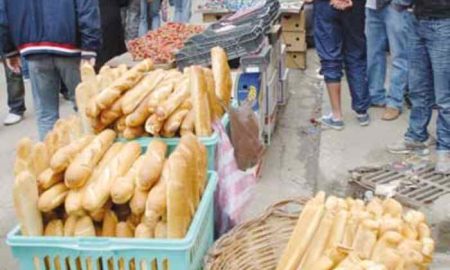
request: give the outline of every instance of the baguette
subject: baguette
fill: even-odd
[[[26,170],[18,175],[15,179],[13,187],[13,199],[17,217],[20,224],[21,230],[21,234],[24,236],[41,236],[44,231],[43,224],[43,220],[40,212],[38,208],[38,190],[37,183],[35,177]]]
[[[132,198],[134,193],[135,187],[136,178],[141,167],[144,162],[144,156],[140,156],[134,163],[128,172],[124,176],[116,178],[112,186],[111,191],[111,195],[112,201],[116,204],[123,204],[128,202]]]
[[[136,86],[126,93],[123,98],[124,100],[122,104],[122,110],[124,114],[129,114],[133,112],[137,107],[145,98],[148,94],[152,92],[155,88],[164,78],[166,72],[160,69],[152,72],[146,75]]]
[[[189,112],[189,110],[183,109],[178,109],[174,112],[173,112],[164,124],[163,129],[163,133],[176,133],[180,128],[182,122]]]
[[[135,188],[133,197],[131,198],[130,205],[131,211],[134,215],[141,216],[145,211],[146,203],[149,192],[147,191],[143,191],[137,188]]]
[[[127,116],[123,116],[119,118],[115,124],[115,130],[120,133],[121,133],[125,130],[127,126],[126,124],[126,120]]]
[[[138,138],[144,136],[146,132],[143,126],[140,126],[136,127],[126,127],[124,131],[123,132],[123,138],[130,140]]]
[[[93,221],[92,220],[89,216],[85,216],[78,219],[75,226],[74,235],[76,237],[95,237],[96,233]]]
[[[86,135],[81,138],[58,150],[52,157],[50,161],[50,167],[54,173],[60,173],[66,170],[66,169],[75,158],[77,154],[81,152],[87,145],[91,143],[95,136],[91,135]]]
[[[193,109],[191,109],[184,119],[181,125],[181,129],[180,132],[182,136],[190,133],[194,133],[195,123],[195,113]]]
[[[389,199],[384,200],[382,206],[383,206],[384,214],[387,214],[395,218],[401,218],[401,217],[403,213],[403,208],[401,204],[397,201],[391,198],[387,198]]]
[[[93,130],[92,129],[89,121],[89,117],[94,117],[98,113],[96,107],[93,107],[94,103],[91,100],[94,94],[95,88],[90,82],[82,82],[75,88],[75,98],[78,109],[78,114],[80,117],[82,123],[84,134],[92,134]]]
[[[156,225],[155,230],[155,238],[162,239],[168,238],[167,237],[167,223],[163,221],[159,221]]]
[[[162,129],[164,123],[157,118],[156,114],[152,114],[146,121],[145,126],[145,131],[155,136],[159,136]]]
[[[105,109],[111,106],[122,94],[130,89],[134,86],[141,80],[145,73],[152,69],[153,67],[151,60],[147,59],[138,64],[134,67],[123,74],[120,78],[116,80],[107,88],[101,92],[94,98],[96,107],[101,110]]]
[[[200,187],[202,180],[199,178],[201,177],[199,173],[202,169],[200,162],[201,155],[197,138],[191,134],[182,136],[179,146],[176,148],[183,154],[186,159],[187,163],[187,167],[188,173],[184,176],[189,188],[189,197],[191,200],[188,206],[190,210],[191,215],[195,215],[195,209],[199,202],[201,189]]]
[[[216,95],[221,102],[227,107],[229,106],[231,100],[232,82],[230,68],[228,64],[227,54],[226,54],[225,50],[219,47],[216,47],[211,50],[211,55],[212,71],[214,76],[215,86],[215,91]]]
[[[58,219],[54,220],[53,220],[48,223],[45,229],[44,235],[50,237],[63,237],[64,235],[64,226],[62,220]]]
[[[135,230],[137,226],[141,223],[142,217],[142,215],[136,215],[132,213],[127,217],[126,221],[130,226],[131,227]]]
[[[96,222],[102,222],[104,219],[106,212],[111,209],[112,205],[112,203],[111,201],[107,201],[102,207],[93,211],[89,213],[89,215],[95,223]]]
[[[74,215],[70,215],[66,220],[64,224],[64,236],[67,237],[73,237],[75,233],[75,229],[78,218],[78,217]]]
[[[116,227],[116,237],[123,238],[132,238],[134,237],[134,233],[132,229],[127,222],[119,222]]]
[[[215,86],[214,75],[210,68],[203,68],[203,72],[205,77],[206,84],[206,88],[208,93],[209,106],[211,110],[211,116],[213,121],[220,119],[224,113],[222,106],[219,101],[215,92]]]
[[[21,139],[17,145],[16,150],[16,158],[14,166],[14,176],[16,176],[17,177],[20,173],[24,171],[29,170],[29,160],[33,147],[33,143],[31,139],[27,137]]]
[[[45,170],[38,176],[37,180],[39,188],[42,190],[46,190],[58,183],[62,182],[64,177],[63,173],[55,173],[53,169],[49,168]]]
[[[80,70],[81,82],[97,84],[96,72],[95,71],[93,66],[88,63],[85,62],[81,64]]]
[[[126,144],[125,144],[118,154],[114,157],[111,160],[108,164],[102,171],[100,175],[86,187],[86,190],[83,196],[83,208],[89,211],[93,211],[103,206],[109,198],[111,193],[111,187],[116,178],[123,176],[131,167],[140,154],[141,149],[139,144],[136,142],[131,142]]]
[[[116,136],[113,130],[106,130],[101,132],[97,137],[93,139],[91,143],[79,153],[71,164],[70,164],[65,173],[65,182],[68,188],[78,188],[83,186],[92,173],[94,169],[97,164],[101,159],[104,154],[112,144]]]
[[[293,232],[287,245],[277,266],[276,270],[293,270],[297,268],[303,257],[306,250],[310,243],[324,212],[324,205],[325,195],[323,192],[319,192],[314,199],[308,202],[301,213]]]
[[[48,149],[44,143],[40,142],[39,142],[34,145],[34,146],[31,152],[30,157],[30,164],[29,168],[31,173],[37,178],[43,171],[49,167],[49,158]]]
[[[379,222],[372,220],[369,219],[362,221],[355,236],[352,248],[354,253],[358,255],[362,259],[370,259],[375,245],[377,241],[379,228],[380,225]]]
[[[135,234],[135,238],[154,238],[154,231],[146,225],[143,222],[136,227]]]
[[[52,130],[46,136],[44,140],[44,143],[47,149],[47,150],[49,157],[54,155],[53,154],[58,150],[59,141],[58,135],[59,136],[60,135]]]
[[[345,233],[347,221],[349,214],[350,213],[346,210],[340,210],[336,215],[336,216],[333,223],[332,229],[329,236],[326,250],[332,250],[337,248],[343,241],[343,237]]]
[[[148,108],[148,103],[151,98],[150,94],[144,98],[138,106],[135,111],[130,114],[126,117],[126,125],[129,127],[137,127],[143,125],[148,117],[152,114],[151,113]]]
[[[179,151],[175,151],[170,156],[167,162],[169,175],[167,183],[167,237],[173,239],[180,239],[184,237],[190,224],[193,200],[191,187],[186,179],[193,179],[190,174],[188,159]]]
[[[167,99],[156,108],[155,113],[157,116],[159,120],[163,121],[167,119],[185,100],[189,98],[191,94],[190,91],[189,80],[184,80],[180,85]]]
[[[100,121],[104,127],[108,126],[111,124],[123,115],[122,109],[123,97],[122,97],[118,99],[112,104],[111,108],[105,110],[101,112],[100,117]]]
[[[158,181],[161,176],[166,154],[167,154],[168,148],[167,144],[160,140],[154,139],[148,144],[146,152],[143,157],[143,164],[147,165],[141,167],[137,174],[136,183],[137,186],[140,190],[147,191]]]
[[[148,109],[150,113],[154,113],[155,112],[158,105],[168,98],[174,89],[175,85],[175,83],[171,82],[165,82],[158,86],[150,95],[148,101]]]
[[[211,121],[211,112],[209,107],[208,94],[206,89],[206,85],[202,70],[200,66],[193,66],[189,72],[190,76],[190,86],[192,102],[194,113],[195,132],[197,136],[210,136],[212,132]]]
[[[164,166],[161,178],[157,184],[151,189],[148,195],[143,220],[144,223],[151,228],[154,228],[162,216],[166,213],[167,205],[167,193],[166,195],[168,177],[169,177],[168,173],[169,166],[168,168],[167,161]]]
[[[102,236],[105,237],[113,237],[116,235],[115,231],[118,223],[118,219],[116,215],[113,210],[110,210],[106,211],[102,226]]]
[[[40,211],[45,212],[49,212],[53,210],[64,203],[66,197],[68,193],[68,189],[65,185],[64,183],[59,183],[54,186],[43,193],[40,197],[38,201],[38,206]]]

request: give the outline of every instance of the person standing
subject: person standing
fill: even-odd
[[[155,30],[159,28],[161,25],[161,18],[160,14],[161,8],[161,0],[139,0],[141,1],[140,10],[140,19],[139,32],[139,36],[142,36],[146,34],[149,30],[149,20],[150,22],[150,26],[151,30]]]
[[[192,15],[192,0],[169,0],[170,4],[175,7],[174,17],[173,21],[176,22],[185,23],[189,23]]]
[[[361,126],[367,126],[370,122],[370,118],[367,112],[370,105],[370,98],[366,76],[366,39],[364,33],[364,22],[365,0],[338,0],[334,1],[322,0],[314,0],[314,21],[315,25],[314,34],[316,47],[321,63],[321,73],[324,77],[330,99],[332,111],[330,115],[323,116],[321,119],[322,124],[331,128],[341,131],[344,127],[344,123],[341,105],[341,80],[343,76],[343,69],[345,69],[352,98],[352,108],[356,113],[356,118]]]
[[[4,125],[7,126],[14,125],[22,121],[25,110],[26,112],[25,101],[25,89],[22,75],[23,71],[18,73],[14,72],[5,65],[5,70],[7,89],[7,103],[9,108],[9,112],[4,121]]]
[[[34,105],[36,112],[40,139],[43,140],[59,117],[59,93],[61,78],[68,89],[71,100],[74,100],[74,92],[77,85],[80,81],[79,61],[85,61],[93,65],[95,61],[96,53],[101,44],[101,35],[99,5],[97,0],[75,0],[41,1],[31,3],[27,0],[0,0],[2,5],[0,27],[3,43],[3,51],[6,57],[7,66],[17,74],[20,70],[21,63],[19,53],[26,59],[28,65],[32,87]]]
[[[396,154],[408,154],[416,151],[427,152],[430,139],[428,128],[432,115],[433,105],[437,105],[438,116],[437,121],[437,158],[436,171],[445,174],[450,174],[450,41],[450,1],[446,0],[392,0],[403,13],[408,7],[414,4],[415,17],[413,21],[413,29],[410,41],[408,45],[409,69],[409,94],[412,105],[408,129],[403,139],[397,143],[387,146],[390,152]]]
[[[140,6],[141,4],[141,0],[130,0],[127,2],[127,6],[123,8],[123,17],[125,37],[125,40],[128,41],[135,39],[139,36],[139,32],[141,15],[141,10]]]
[[[368,81],[371,98],[371,105],[377,107],[385,107],[385,111],[381,119],[388,121],[397,119],[400,115],[403,107],[404,93],[407,86],[408,71],[407,46],[408,36],[412,30],[412,14],[409,12],[403,12],[398,9],[397,5],[388,0],[367,0],[366,9],[366,25],[367,49]],[[389,49],[392,60],[392,71],[389,84],[390,90],[387,94],[385,86],[387,63],[387,52]]]

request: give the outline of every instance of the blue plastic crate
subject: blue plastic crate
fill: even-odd
[[[213,243],[214,227],[214,194],[218,181],[216,172],[208,172],[208,183],[196,213],[185,238],[180,240],[158,239],[140,239],[93,237],[88,238],[78,237],[27,237],[21,236],[19,227],[14,228],[8,235],[6,242],[10,247],[14,256],[20,261],[20,270],[52,270],[56,269],[67,270],[129,270],[133,269],[140,270],[153,270],[152,264],[156,263],[159,270],[167,269],[162,266],[167,262],[169,270],[195,270],[202,269],[204,256],[209,248]],[[119,268],[119,263],[124,265]],[[134,269],[130,266],[134,264]]]

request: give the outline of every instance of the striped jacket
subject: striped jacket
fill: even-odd
[[[25,57],[30,55],[45,54],[91,58],[96,56],[96,51],[100,48],[101,42],[100,14],[99,9],[98,0],[56,0],[52,1],[46,0],[0,0],[0,33],[2,48],[3,52],[7,57],[19,53]]]

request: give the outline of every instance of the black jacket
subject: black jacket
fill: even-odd
[[[441,19],[450,18],[450,0],[416,0],[415,7],[415,12],[416,16],[420,18]]]

